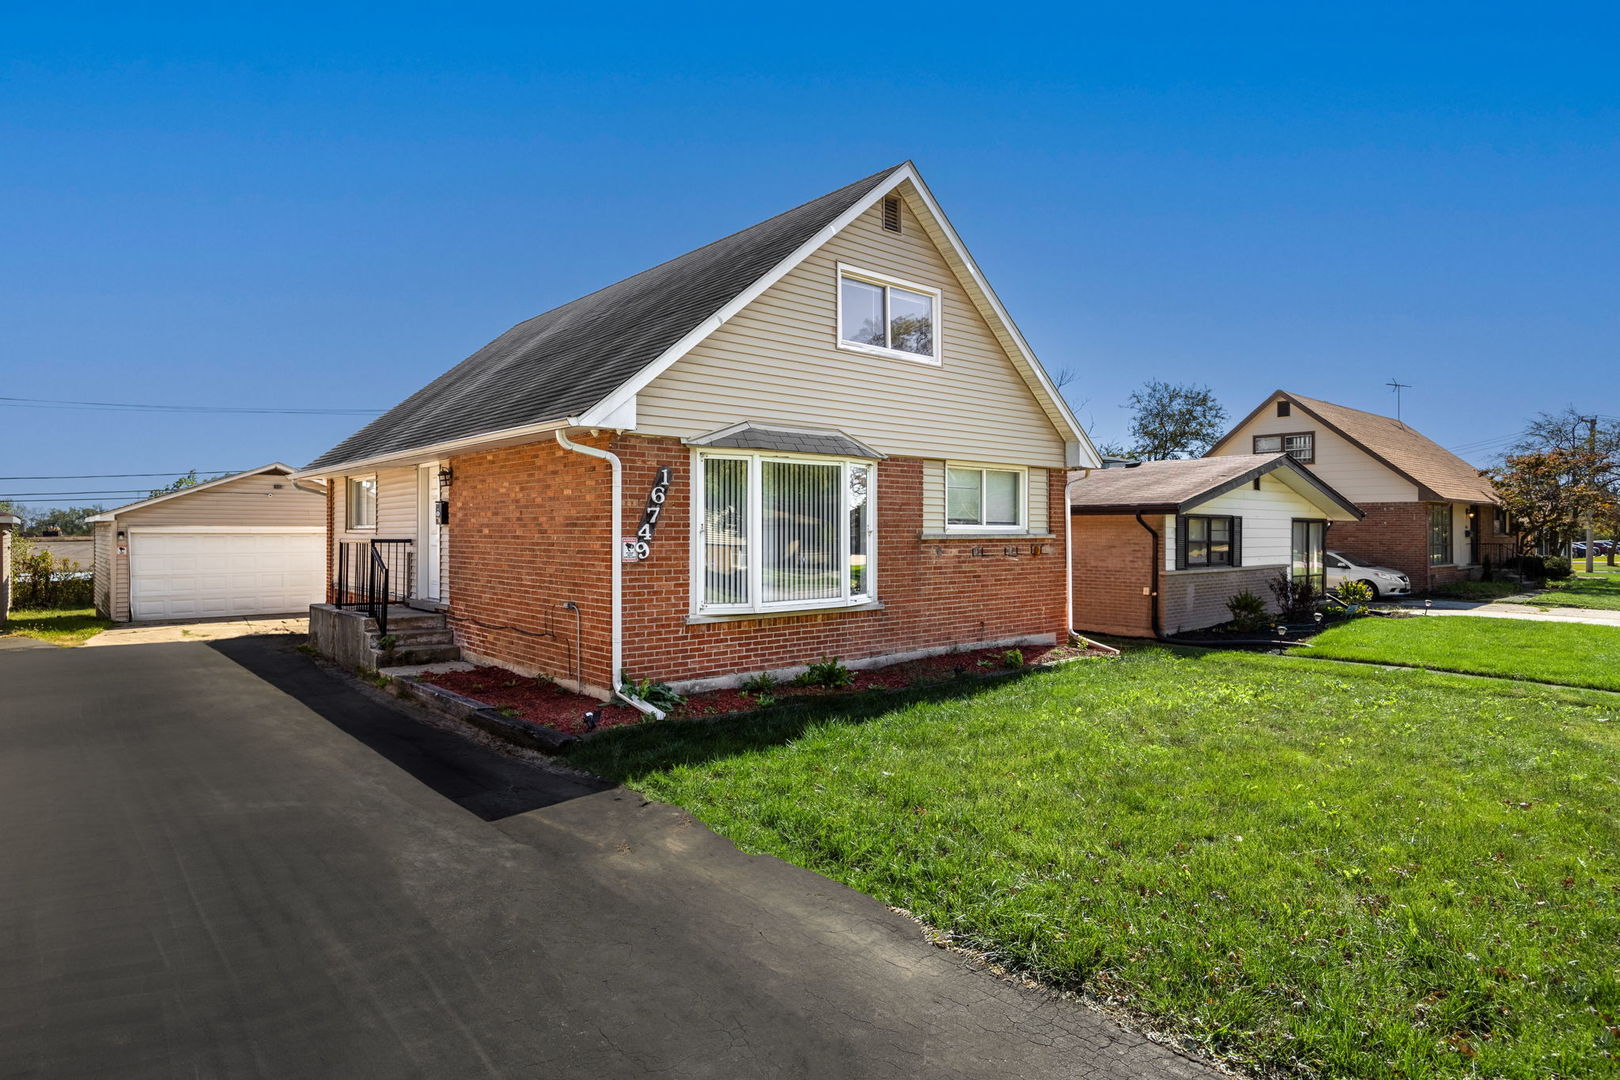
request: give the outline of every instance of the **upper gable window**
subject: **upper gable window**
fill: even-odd
[[[939,343],[940,291],[929,287],[885,277],[840,264],[838,306],[839,347],[847,349],[936,364],[940,362]]]
[[[1293,459],[1303,464],[1314,464],[1314,432],[1255,436],[1253,440],[1253,452],[1257,454],[1286,451]]]

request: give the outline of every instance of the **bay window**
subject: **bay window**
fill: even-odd
[[[851,350],[876,353],[931,363],[939,363],[939,291],[926,286],[906,283],[847,267],[839,266],[838,319],[839,347]]]
[[[1020,470],[1012,470],[957,466],[946,467],[946,523],[948,529],[972,530],[985,529],[1021,529],[1024,524],[1024,473]]]
[[[701,510],[697,517],[698,610],[706,614],[836,607],[870,602],[874,597],[875,516],[872,511],[875,474],[872,462],[740,453],[700,454]]]

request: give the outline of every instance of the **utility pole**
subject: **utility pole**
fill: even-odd
[[[1588,505],[1585,516],[1585,570],[1589,574],[1594,573],[1594,548],[1595,544],[1593,516],[1592,509]],[[1579,418],[1589,426],[1589,448],[1595,457],[1597,442],[1597,416]]]

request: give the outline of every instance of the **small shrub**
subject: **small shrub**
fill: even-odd
[[[1025,665],[1025,659],[1021,649],[1013,648],[1001,653],[1000,660],[1002,666],[1009,669],[1022,669]]]
[[[835,657],[824,657],[808,665],[806,670],[795,678],[794,683],[803,686],[820,686],[832,689],[847,687],[854,682],[854,674]]]
[[[1364,583],[1358,581],[1342,583],[1335,591],[1339,598],[1348,604],[1369,604],[1373,599],[1372,589]]]
[[[741,692],[758,697],[769,694],[777,685],[777,679],[768,672],[762,672],[744,679],[740,686]]]
[[[1281,618],[1287,622],[1306,622],[1312,620],[1316,595],[1315,587],[1307,580],[1294,580],[1290,574],[1286,572],[1280,574],[1268,584],[1277,602]]]
[[[1262,631],[1270,621],[1267,605],[1263,599],[1251,590],[1245,590],[1227,599],[1226,605],[1231,615],[1231,621],[1234,629],[1240,632],[1250,633]]]
[[[754,694],[755,705],[760,708],[767,708],[777,703],[777,698],[769,693],[762,692]]]
[[[378,649],[385,652],[391,652],[396,645],[398,640],[396,635],[390,634],[386,634],[379,637],[377,644]]]
[[[1572,577],[1572,564],[1569,558],[1562,556],[1549,556],[1544,559],[1545,580],[1564,580]]]
[[[624,693],[654,707],[666,712],[674,711],[684,704],[685,698],[667,684],[647,679],[636,680],[631,677],[628,671],[623,671],[620,676]]]
[[[1547,577],[1546,559],[1538,555],[1523,555],[1516,560],[1518,569],[1522,578],[1526,580],[1545,581]]]

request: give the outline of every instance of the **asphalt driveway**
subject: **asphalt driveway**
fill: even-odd
[[[1080,1007],[1005,983],[922,941],[915,927],[868,898],[774,859],[744,855],[679,811],[577,779],[536,769],[418,722],[324,674],[280,636],[215,642],[0,652],[0,1077],[727,1077],[1201,1077],[1215,1074]]]

